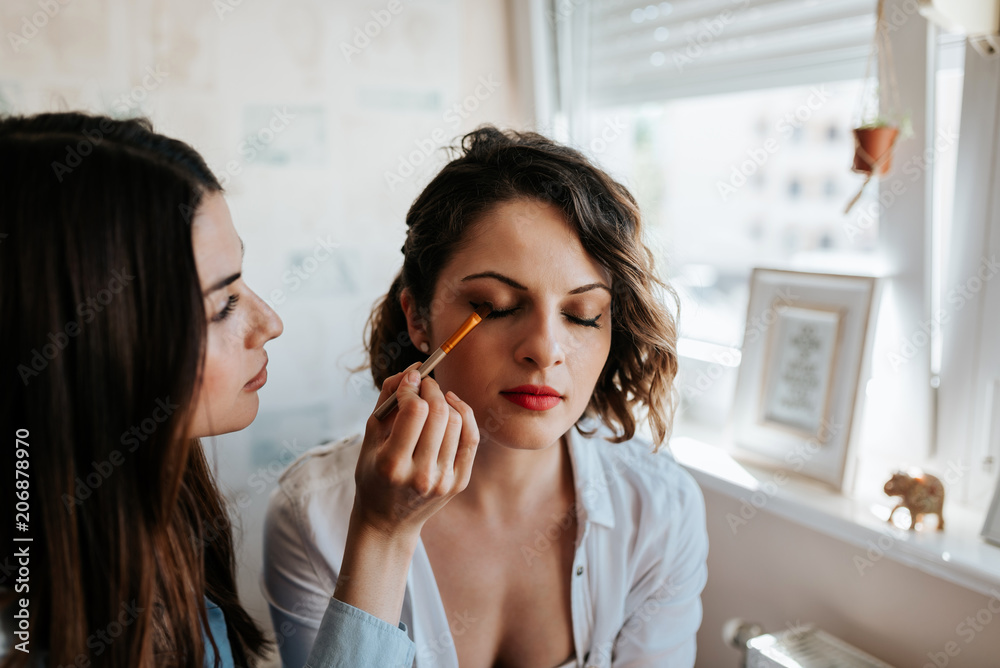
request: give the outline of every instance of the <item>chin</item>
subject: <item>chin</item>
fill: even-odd
[[[259,398],[256,392],[254,392],[249,399],[249,404],[246,409],[240,412],[240,418],[238,421],[238,425],[231,431],[239,431],[249,426],[255,419],[259,410]]]
[[[197,423],[192,438],[206,438],[240,431],[250,425],[256,417],[259,407],[259,400],[255,392],[251,397],[246,397],[241,404],[234,406],[227,413],[224,420],[213,420],[207,417]]]
[[[512,419],[500,429],[489,431],[488,424],[480,427],[481,439],[482,443],[492,443],[507,448],[517,450],[541,450],[554,444],[571,428],[572,424],[555,427],[550,424],[544,425],[540,423],[514,424],[521,421]]]

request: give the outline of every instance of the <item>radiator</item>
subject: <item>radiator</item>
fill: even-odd
[[[760,635],[746,641],[745,668],[892,668],[892,666],[873,657],[829,634],[810,625],[775,633]]]

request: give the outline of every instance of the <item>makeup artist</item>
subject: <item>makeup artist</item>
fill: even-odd
[[[402,270],[372,314],[367,345],[372,361],[386,341],[409,340],[415,344],[391,368],[371,367],[376,384],[435,349],[473,310],[490,301],[494,310],[433,371],[440,389],[459,394],[475,411],[482,438],[469,487],[424,524],[411,566],[402,618],[414,634],[417,667],[447,668],[611,666],[681,668],[694,666],[708,548],[703,497],[692,477],[661,446],[669,437],[675,405],[677,323],[661,299],[677,295],[657,278],[650,250],[643,244],[639,209],[629,192],[577,152],[536,135],[484,127],[464,137],[456,157],[430,183],[409,209]],[[265,587],[275,625],[290,624],[298,631],[280,648],[286,666],[298,665],[307,653],[324,603],[345,567],[341,560],[356,491],[349,472],[365,445],[360,434],[309,452],[284,474],[272,497],[265,528]],[[652,439],[635,434],[643,412]]]
[[[282,321],[242,280],[242,247],[219,184],[202,159],[189,145],[152,132],[149,122],[62,113],[0,119],[0,261],[2,349],[8,374],[0,411],[8,435],[4,455],[13,459],[15,428],[29,455],[30,531],[18,535],[33,542],[13,543],[11,517],[3,522],[3,546],[31,545],[30,593],[15,593],[11,576],[0,583],[4,613],[2,666],[248,666],[263,658],[271,643],[240,604],[235,584],[234,544],[228,514],[198,438],[240,430],[257,416],[259,390],[267,380],[265,343],[281,334]],[[341,540],[345,576],[332,599],[311,600],[307,616],[316,615],[300,664],[360,667],[410,666],[415,649],[399,619],[407,571],[423,524],[468,483],[479,435],[471,408],[453,394],[444,395],[434,381],[399,369],[385,375],[379,402],[398,390],[398,409],[384,421],[369,420],[357,470],[354,508]],[[10,613],[14,599],[30,598],[29,654],[18,650]],[[75,150],[79,159],[68,165],[67,152]],[[14,490],[4,481],[5,504]]]

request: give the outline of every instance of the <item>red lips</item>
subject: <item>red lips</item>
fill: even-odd
[[[502,396],[509,401],[526,409],[540,411],[548,410],[559,404],[562,399],[561,395],[554,389],[548,386],[528,385],[523,385],[501,391]]]

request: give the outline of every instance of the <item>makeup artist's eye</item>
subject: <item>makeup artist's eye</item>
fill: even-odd
[[[218,322],[223,320],[231,314],[235,307],[239,299],[239,295],[230,295],[226,305],[221,312],[212,317],[212,322]]]

